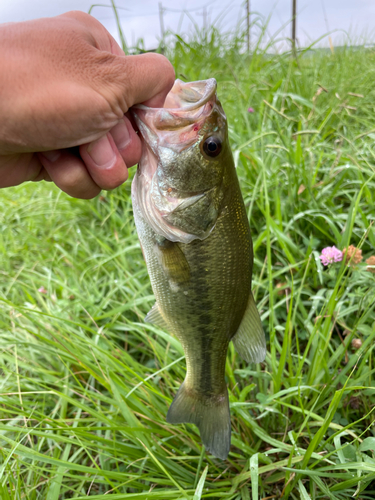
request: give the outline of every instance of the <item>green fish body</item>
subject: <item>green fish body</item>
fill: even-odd
[[[228,394],[225,379],[225,365],[228,346],[231,339],[242,357],[249,362],[262,362],[266,354],[265,339],[257,309],[251,291],[253,256],[251,234],[228,139],[226,117],[216,96],[216,81],[212,79],[206,81],[186,83],[177,80],[162,109],[139,106],[133,110],[143,141],[143,154],[132,184],[133,210],[138,233],[156,300],[157,301],[145,319],[176,335],[183,347],[186,356],[187,374],[166,416],[169,423],[194,423],[199,428],[203,444],[214,456],[225,459],[229,453],[231,432]]]

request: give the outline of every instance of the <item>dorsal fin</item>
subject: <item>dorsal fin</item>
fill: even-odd
[[[266,341],[259,314],[252,293],[250,292],[247,306],[241,323],[235,335],[232,339],[236,350],[245,361],[258,363],[264,361],[266,354]]]

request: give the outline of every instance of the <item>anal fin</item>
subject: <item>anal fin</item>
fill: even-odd
[[[266,354],[266,341],[259,314],[252,293],[250,292],[247,306],[241,323],[235,335],[232,339],[236,350],[245,361],[256,363],[262,362],[265,358]]]

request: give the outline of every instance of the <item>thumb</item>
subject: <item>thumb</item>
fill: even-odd
[[[118,56],[114,55],[110,65],[108,66],[105,77],[105,81],[101,83],[99,91],[114,108],[120,107],[123,113],[127,112],[130,107],[136,104],[144,103],[153,107],[163,107],[164,102],[167,95],[174,83],[175,75],[173,67],[166,57],[160,54],[154,53],[146,53],[146,54],[126,56]],[[116,102],[112,102],[115,98]]]

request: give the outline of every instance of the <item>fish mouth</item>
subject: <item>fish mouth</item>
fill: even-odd
[[[168,94],[165,101],[164,108],[175,109],[181,109],[185,111],[191,111],[201,107],[209,101],[213,97],[216,92],[217,84],[215,79],[213,78],[207,80],[185,83],[178,79],[175,82],[171,90]]]
[[[157,157],[159,147],[167,147],[178,153],[198,140],[199,132],[207,118],[211,113],[216,104],[216,92],[217,84],[215,78],[206,80],[186,83],[177,79],[167,96],[163,108],[152,108],[141,104],[133,106],[130,110],[142,137]]]
[[[186,113],[194,111],[202,107],[215,96],[217,85],[217,81],[213,78],[206,80],[186,83],[178,79],[175,82],[171,90],[167,95],[163,108],[153,108],[140,104],[133,106],[130,110],[136,115],[143,115],[138,111],[152,112],[156,115],[159,114],[163,115],[166,111],[175,112]]]

